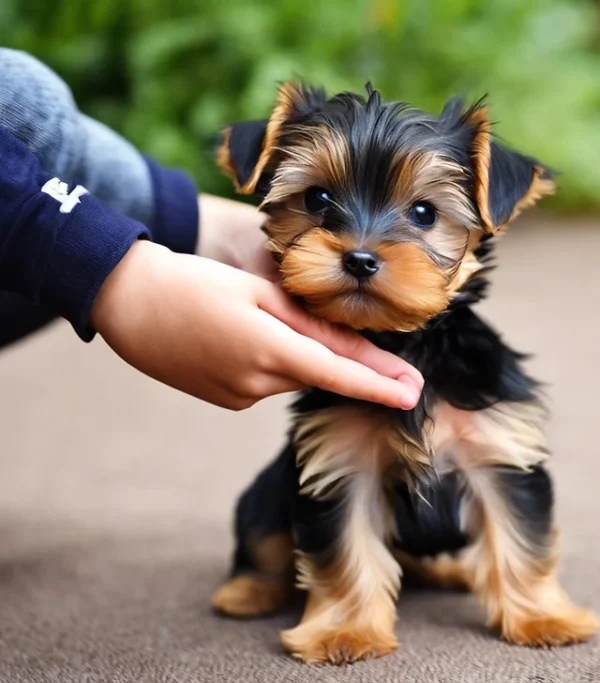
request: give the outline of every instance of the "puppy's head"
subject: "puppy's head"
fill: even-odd
[[[383,103],[379,93],[368,86],[366,98],[347,92],[328,99],[323,92],[293,83],[282,85],[270,119],[236,124],[225,130],[218,163],[233,178],[238,192],[259,195],[268,217],[265,226],[270,248],[279,262],[285,288],[305,301],[306,307],[318,316],[359,329],[409,331],[424,326],[428,320],[445,310],[455,294],[480,267],[473,253],[483,235],[496,233],[524,209],[555,189],[550,172],[534,159],[509,150],[492,140],[486,109],[480,102],[466,109],[461,100],[451,100],[438,118],[401,103]]]

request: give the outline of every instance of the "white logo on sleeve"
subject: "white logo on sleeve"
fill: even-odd
[[[63,182],[57,177],[48,181],[42,186],[41,191],[47,194],[56,200],[61,204],[59,211],[64,214],[69,214],[78,203],[81,203],[79,198],[89,192],[82,186],[78,184],[69,194],[67,183]]]

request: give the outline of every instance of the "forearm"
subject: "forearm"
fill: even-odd
[[[20,294],[32,303],[43,306],[68,319],[82,338],[88,340],[94,335],[88,324],[90,308],[102,284],[136,240],[150,235],[145,226],[112,210],[99,200],[86,193],[84,189],[63,185],[42,171],[37,157],[8,131],[0,126],[0,289]]]

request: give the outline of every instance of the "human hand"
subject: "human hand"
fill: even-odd
[[[276,265],[271,255],[266,249],[266,237],[260,229],[265,217],[252,205],[211,195],[201,194],[198,199],[201,224],[199,247],[199,255],[206,257],[273,281],[278,280],[278,275]]]
[[[150,242],[140,241],[134,244],[103,285],[91,309],[91,323],[118,355],[142,372],[166,384],[216,405],[235,410],[243,409],[268,396],[314,386],[347,396],[405,409],[411,409],[418,400],[423,383],[420,373],[402,359],[380,350],[353,331],[338,327],[311,316],[291,301],[279,286],[252,275],[208,259],[178,254]]]

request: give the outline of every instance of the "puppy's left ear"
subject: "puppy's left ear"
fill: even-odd
[[[327,99],[323,90],[305,87],[302,83],[286,82],[280,86],[275,104],[269,119],[237,123],[223,130],[222,135],[222,143],[217,152],[217,161],[222,170],[234,180],[236,190],[242,194],[256,193],[260,179],[266,175],[275,162],[282,130],[284,124],[319,109]]]
[[[492,234],[513,220],[524,210],[532,206],[543,196],[553,194],[556,188],[553,178],[555,174],[536,159],[508,149],[492,139],[490,122],[488,118],[487,108],[478,103],[462,114],[462,124],[470,133],[470,148],[473,170],[473,193],[484,231]]]

